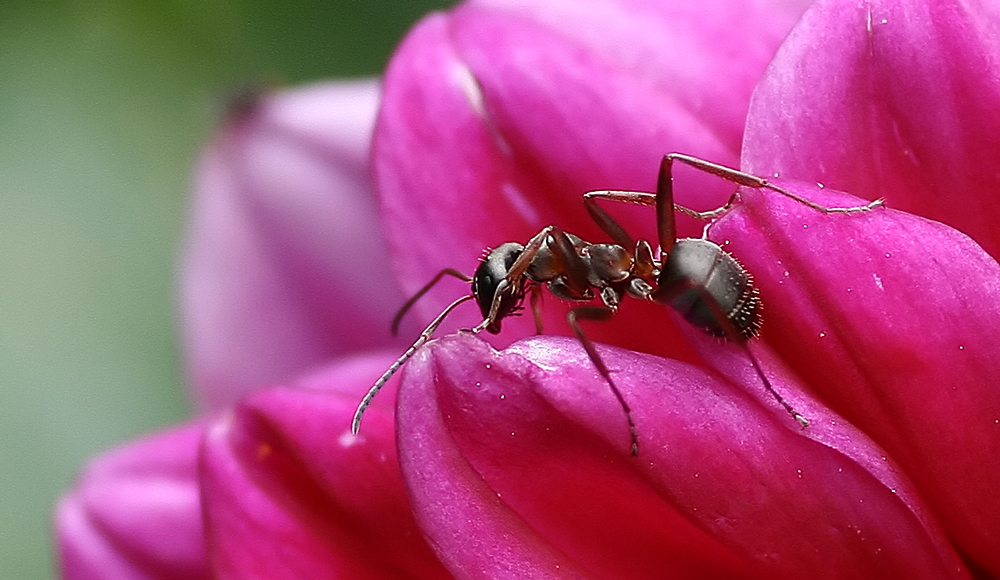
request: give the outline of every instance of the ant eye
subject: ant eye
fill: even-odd
[[[497,289],[501,282],[507,278],[510,269],[524,248],[520,243],[505,243],[489,252],[483,259],[473,276],[472,289],[484,319],[488,318],[491,310]],[[496,318],[496,323],[486,328],[490,333],[497,333],[500,329],[500,321],[514,311],[518,305],[519,301],[516,296],[506,296],[501,299]]]

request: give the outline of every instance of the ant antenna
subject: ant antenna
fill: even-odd
[[[473,278],[453,268],[445,268],[439,272],[435,277],[404,303],[402,307],[397,312],[391,324],[391,334],[396,337],[399,326],[404,316],[415,303],[434,286],[438,283],[443,276],[449,275],[465,282],[471,282]]]
[[[362,417],[365,411],[377,394],[386,383],[417,350],[431,338],[433,334],[450,312],[462,303],[476,297],[473,293],[458,299],[445,308],[425,329],[418,338],[383,374],[364,397],[360,403],[354,415],[351,426],[352,435],[358,434]],[[447,270],[442,272],[435,278],[436,282],[443,274],[448,273]],[[405,307],[408,308],[414,300],[412,298]],[[428,288],[426,286],[420,293],[426,292]]]

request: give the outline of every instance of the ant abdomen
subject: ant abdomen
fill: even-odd
[[[761,304],[751,276],[735,258],[713,242],[704,239],[686,238],[676,242],[662,266],[654,301],[668,304],[676,310],[692,325],[716,336],[744,341],[756,335],[761,323]],[[727,319],[732,328],[726,329],[720,317]],[[734,329],[737,336],[731,336]],[[715,303],[709,303],[706,298]]]

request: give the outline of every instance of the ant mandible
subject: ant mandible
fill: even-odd
[[[503,319],[517,313],[529,291],[536,328],[541,329],[538,301],[543,282],[553,295],[572,302],[590,302],[599,295],[602,305],[579,305],[566,314],[570,326],[623,409],[630,430],[632,456],[638,454],[638,434],[630,408],[595,347],[580,327],[579,320],[607,320],[615,314],[624,295],[671,306],[695,327],[743,346],[767,391],[804,429],[809,423],[773,387],[746,342],[757,334],[761,324],[761,302],[751,276],[733,256],[705,237],[676,239],[675,211],[699,219],[712,220],[728,212],[739,195],[735,192],[724,206],[702,213],[673,203],[673,162],[680,162],[745,187],[769,189],[823,213],[852,213],[868,211],[883,204],[881,198],[861,207],[829,208],[810,201],[756,176],[680,153],[669,153],[661,160],[656,193],[614,190],[589,191],[582,197],[589,215],[614,243],[591,244],[550,224],[524,244],[507,242],[486,253],[472,277],[453,269],[444,269],[402,306],[392,325],[393,334],[406,311],[446,275],[471,283],[471,292],[448,305],[426,328],[416,341],[387,369],[361,401],[351,423],[352,433],[357,435],[362,416],[380,389],[428,339],[452,310],[465,301],[476,299],[484,320],[470,331],[498,333]],[[647,240],[635,240],[596,202],[600,200],[656,207],[659,250],[658,260]]]

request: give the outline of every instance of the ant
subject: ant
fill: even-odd
[[[858,207],[829,208],[808,200],[756,176],[683,154],[669,153],[662,159],[655,193],[614,190],[589,191],[582,198],[590,217],[614,242],[593,244],[550,224],[523,245],[511,241],[486,252],[472,277],[453,269],[444,269],[402,306],[392,323],[393,334],[408,309],[446,275],[471,283],[471,292],[448,305],[378,380],[361,401],[352,421],[352,434],[358,434],[362,415],[380,389],[428,339],[452,310],[464,302],[476,299],[484,320],[470,331],[499,333],[502,320],[519,312],[529,291],[536,328],[541,333],[539,302],[542,283],[557,297],[573,302],[590,302],[599,295],[602,305],[585,304],[572,308],[567,315],[568,322],[601,376],[605,379],[625,413],[630,431],[632,456],[638,454],[638,435],[630,408],[595,347],[580,327],[579,320],[608,320],[615,314],[622,299],[626,295],[671,306],[693,325],[710,334],[742,345],[768,393],[804,428],[810,424],[773,387],[746,343],[758,333],[761,323],[761,301],[751,276],[733,256],[706,237],[676,239],[675,211],[701,220],[714,220],[730,210],[739,194],[735,192],[723,207],[702,213],[673,203],[673,163],[677,161],[745,187],[769,189],[823,213],[855,213],[868,211],[884,204],[882,198]],[[643,239],[635,240],[596,201],[600,200],[655,207],[660,257],[655,257],[650,243]]]

